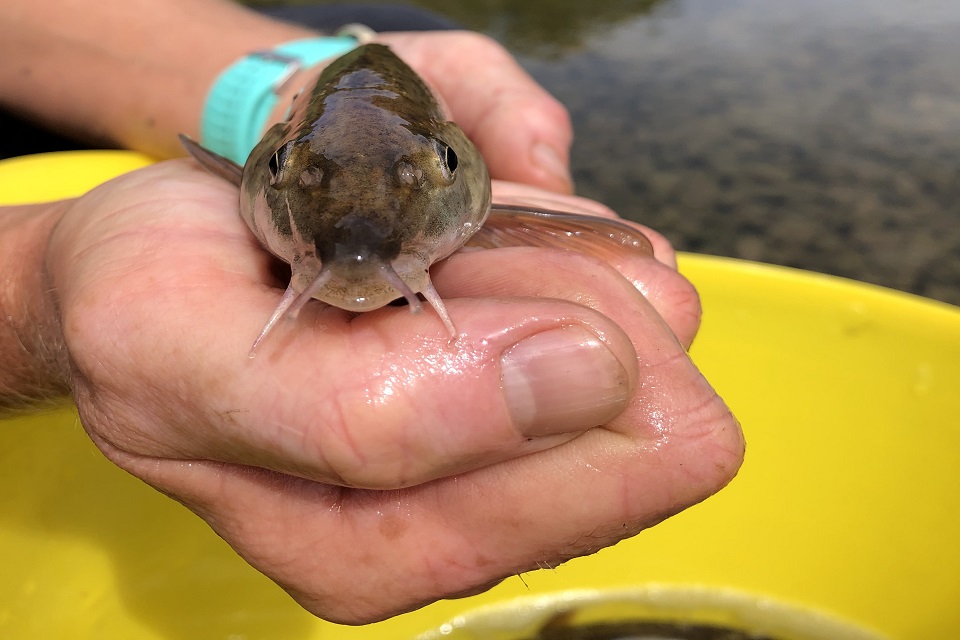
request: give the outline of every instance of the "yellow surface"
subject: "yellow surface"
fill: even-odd
[[[821,611],[902,639],[960,637],[960,309],[864,285],[797,271],[685,254],[680,266],[701,291],[706,317],[692,355],[741,420],[748,442],[747,460],[738,478],[719,495],[616,547],[545,572],[512,578],[484,596],[440,603],[368,628],[345,628],[320,622],[305,614],[277,588],[238,559],[197,517],[108,464],[89,442],[69,411],[0,424],[0,638],[142,639],[245,638],[393,640],[407,638],[481,604],[573,588],[660,584],[723,587]],[[136,154],[79,152],[0,162],[0,203],[66,197],[148,161]]]
[[[145,155],[124,151],[86,151],[82,152],[58,152],[19,157],[0,161],[0,204],[14,204],[50,201],[78,196],[100,183],[122,174],[151,164],[153,160]]]

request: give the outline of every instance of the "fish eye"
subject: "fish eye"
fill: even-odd
[[[283,169],[288,155],[289,145],[288,144],[279,148],[270,158],[268,162],[268,168],[271,178],[270,185],[276,185],[283,179]]]
[[[459,164],[459,159],[455,151],[447,144],[440,140],[436,140],[435,144],[437,155],[441,165],[446,170],[449,179],[453,179],[454,175]]]
[[[459,163],[458,157],[454,150],[450,146],[446,146],[445,155],[445,163],[447,167],[451,174],[455,173]]]

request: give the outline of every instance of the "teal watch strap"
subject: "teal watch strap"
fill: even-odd
[[[240,59],[223,71],[215,81],[206,98],[201,125],[201,140],[207,148],[242,165],[261,137],[263,126],[277,102],[276,90],[299,70],[312,66],[326,59],[343,54],[357,46],[357,38],[349,36],[336,37],[321,37],[284,43],[272,50],[254,52]]]

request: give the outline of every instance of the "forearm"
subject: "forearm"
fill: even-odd
[[[197,138],[205,96],[216,76],[233,61],[248,52],[310,35],[304,28],[274,21],[225,0],[143,0],[95,3],[72,0],[41,2],[34,0],[6,0],[0,16],[0,60],[0,104],[57,129],[100,144],[137,149],[163,158],[183,154],[175,134],[183,132]]]
[[[0,290],[0,416],[49,403],[68,394],[67,360],[61,337],[55,303],[46,280],[44,265],[48,239],[53,228],[69,204],[69,200],[35,205],[0,207],[0,270],[2,286]]]

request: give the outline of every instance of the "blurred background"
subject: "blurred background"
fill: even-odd
[[[489,34],[507,46],[535,78],[568,106],[577,132],[572,161],[578,192],[610,205],[622,215],[659,229],[681,250],[763,261],[848,277],[960,304],[960,36],[960,3],[947,0],[806,0],[802,3],[759,0],[412,0],[380,5],[421,7],[448,21]],[[303,5],[334,4],[351,11],[360,3],[246,0],[246,4],[271,12],[303,10]]]

